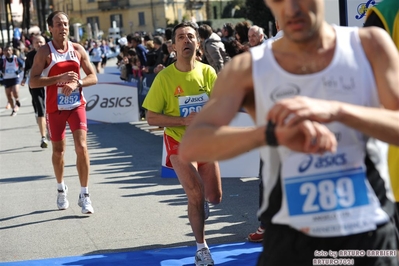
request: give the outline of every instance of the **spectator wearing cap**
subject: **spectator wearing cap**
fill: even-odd
[[[230,58],[226,52],[225,47],[221,39],[217,34],[213,32],[212,28],[206,24],[202,24],[198,29],[199,36],[201,40],[203,45],[202,45],[205,57],[209,64],[215,69],[217,73],[221,71],[224,66],[230,59]]]

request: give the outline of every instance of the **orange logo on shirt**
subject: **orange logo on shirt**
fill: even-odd
[[[183,89],[179,86],[177,87],[176,88],[174,92],[174,96],[177,97],[175,96],[180,96],[184,94],[184,93]]]

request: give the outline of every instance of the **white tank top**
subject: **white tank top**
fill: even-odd
[[[18,57],[14,55],[12,57],[13,59],[10,63],[5,56],[4,56],[2,60],[4,65],[4,70],[3,79],[11,79],[18,78],[19,76],[17,73],[18,69],[19,71],[19,66],[17,58]]]
[[[93,48],[92,52],[91,50],[91,54],[90,56],[91,62],[101,62],[102,60],[102,55],[103,53],[101,48],[99,47],[95,48]]]
[[[264,147],[260,149],[261,157],[265,165],[263,169],[264,199],[258,214],[275,224],[285,224],[312,236],[324,237],[348,235],[372,230],[389,220],[389,215],[384,211],[378,198],[382,195],[393,201],[386,161],[386,144],[367,137],[363,134],[338,122],[334,122],[326,125],[337,136],[338,146],[336,154],[312,155],[295,152],[281,146],[277,148]],[[357,28],[340,27],[334,26],[337,35],[335,52],[331,63],[324,69],[316,73],[305,75],[292,74],[282,69],[275,59],[272,50],[272,41],[267,41],[262,45],[251,49],[256,111],[256,125],[266,125],[265,118],[270,108],[279,100],[299,95],[322,99],[338,101],[369,107],[381,107],[372,70],[362,47]],[[385,181],[385,189],[378,191],[373,187],[374,183],[366,173],[370,166],[376,168],[373,178]],[[365,160],[366,156],[372,160]]]

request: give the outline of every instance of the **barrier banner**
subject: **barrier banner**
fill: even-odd
[[[347,0],[347,26],[350,26],[363,27],[363,26],[365,22],[367,10],[381,1],[373,0]]]
[[[83,90],[85,98],[87,102],[86,108],[87,114],[87,119],[93,121],[109,123],[120,123],[135,122],[139,121],[138,93],[136,84],[121,81],[118,75],[110,74],[97,74],[98,82],[95,86],[85,87]]]

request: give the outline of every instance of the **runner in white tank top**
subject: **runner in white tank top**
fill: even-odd
[[[386,32],[375,28],[367,29],[347,28],[328,25],[324,20],[324,5],[322,0],[265,0],[284,32],[284,36],[273,43],[269,41],[245,54],[235,57],[219,75],[209,102],[189,127],[182,141],[179,154],[183,161],[201,161],[227,159],[255,148],[260,148],[261,157],[265,164],[263,174],[264,192],[262,205],[259,212],[262,222],[266,223],[263,252],[257,265],[313,265],[322,263],[354,265],[397,265],[395,229],[390,219],[393,215],[394,207],[386,161],[386,143],[399,145],[399,74],[399,54]],[[253,129],[236,129],[227,126],[239,108],[244,107],[257,124]],[[357,250],[358,254],[351,254],[349,250]],[[375,250],[385,250],[376,256]],[[379,57],[373,56],[374,51],[378,51]]]

